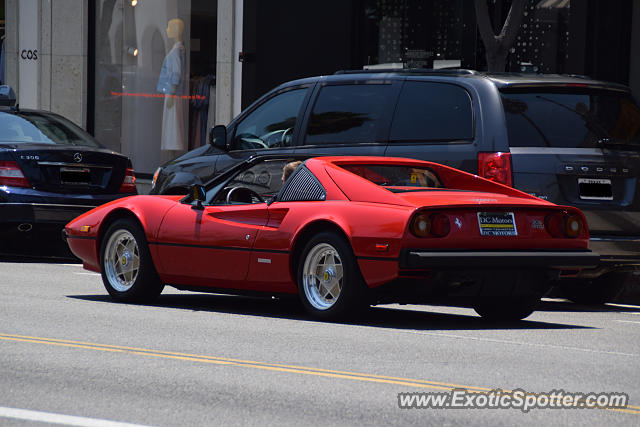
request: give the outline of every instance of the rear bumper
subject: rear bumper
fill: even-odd
[[[511,269],[516,268],[539,269],[573,269],[594,268],[598,266],[600,261],[600,254],[589,251],[454,251],[439,252],[406,249],[400,256],[400,269],[460,270],[473,269]]]
[[[96,207],[92,205],[48,204],[50,203],[0,203],[0,223],[51,223],[66,224],[76,217]]]
[[[590,249],[601,254],[601,260],[604,265],[635,265],[640,266],[640,236],[631,236],[627,237],[621,236],[592,236],[590,240]]]
[[[0,203],[0,254],[27,255],[42,257],[50,256],[68,258],[74,258],[67,244],[60,237],[61,231],[68,222],[96,206],[80,205],[25,203]]]

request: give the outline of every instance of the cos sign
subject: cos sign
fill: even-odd
[[[38,51],[36,50],[29,50],[23,49],[20,55],[22,59],[29,60],[37,60],[38,58]]]

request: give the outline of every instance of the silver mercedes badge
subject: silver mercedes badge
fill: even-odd
[[[82,154],[78,152],[73,155],[74,162],[81,162],[83,158]]]

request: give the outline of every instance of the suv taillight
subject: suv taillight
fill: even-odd
[[[10,161],[0,161],[0,185],[18,187],[30,187],[30,185],[19,166],[16,162]]]
[[[480,152],[478,155],[478,175],[482,177],[505,185],[512,186],[512,179],[511,158],[510,153],[500,152]]]
[[[125,175],[123,181],[119,190],[119,193],[135,193],[136,191],[135,179],[134,170],[131,168],[126,168]]]

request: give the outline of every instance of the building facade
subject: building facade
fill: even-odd
[[[467,0],[325,0],[321,2],[240,0],[4,0],[3,68],[0,80],[15,87],[21,107],[55,110],[85,128],[106,146],[130,156],[139,175],[149,175],[162,163],[206,142],[209,127],[226,123],[266,91],[284,81],[346,69],[386,67],[461,67],[486,70],[483,45],[478,35],[473,1]],[[507,71],[579,74],[630,85],[637,97],[640,93],[640,0],[607,1],[603,0],[529,0],[520,30],[507,60]],[[497,33],[509,10],[510,0],[489,1],[489,12]]]

